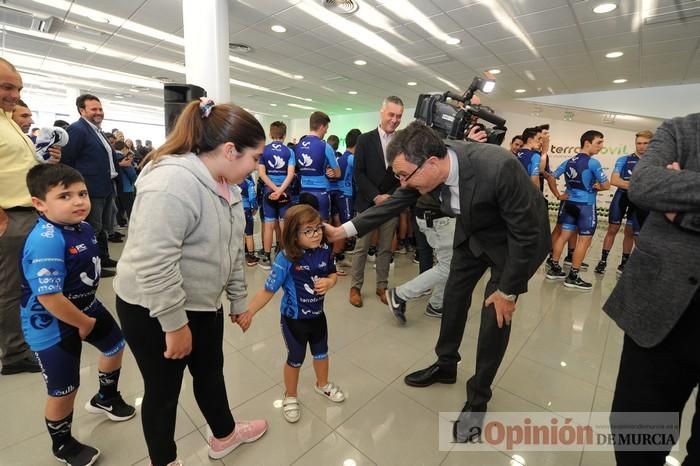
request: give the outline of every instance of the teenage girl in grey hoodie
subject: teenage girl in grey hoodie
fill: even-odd
[[[136,184],[137,194],[130,220],[128,239],[118,265],[114,286],[117,296],[117,310],[126,340],[134,355],[144,380],[145,392],[142,405],[142,420],[146,443],[153,466],[178,464],[174,436],[177,404],[185,366],[192,373],[195,399],[212,432],[209,442],[209,457],[220,459],[241,444],[257,440],[268,429],[265,420],[234,422],[227,399],[223,373],[223,321],[222,294],[226,293],[233,317],[245,311],[246,288],[244,278],[243,230],[245,222],[240,190],[235,186],[257,167],[265,139],[264,130],[255,118],[243,109],[233,105],[215,105],[211,100],[191,103],[185,108],[165,143],[151,154]]]

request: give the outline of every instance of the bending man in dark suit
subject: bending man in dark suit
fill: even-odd
[[[114,211],[112,207],[114,195],[113,179],[118,176],[117,165],[112,147],[102,134],[100,126],[104,118],[104,113],[99,98],[89,94],[83,94],[76,99],[76,105],[81,118],[66,128],[70,138],[68,144],[64,147],[63,152],[62,162],[78,170],[83,176],[87,186],[91,204],[91,210],[87,220],[95,230],[101,261],[101,266],[111,268],[116,267],[116,262],[109,257],[106,227],[111,224]],[[103,270],[101,276],[105,277],[114,276],[115,272],[110,270]]]
[[[400,123],[404,108],[402,100],[394,95],[384,99],[380,112],[380,126],[360,136],[356,146],[354,159],[355,165],[353,176],[356,191],[355,210],[360,213],[372,206],[381,204],[386,201],[398,186],[398,182],[394,176],[389,162],[386,157],[386,149]],[[376,262],[376,294],[383,303],[387,305],[386,292],[392,255],[391,246],[398,222],[399,212],[393,216],[385,218],[372,228],[378,228],[378,244]],[[349,302],[356,307],[362,307],[361,289],[364,281],[365,266],[372,235],[367,235],[357,241],[352,261],[351,276],[351,284]]]
[[[671,412],[680,415],[693,390],[700,381],[700,204],[700,113],[665,121],[659,128],[631,176],[628,194],[630,201],[643,209],[651,211],[643,227],[634,250],[617,285],[604,306],[605,311],[625,333],[620,365],[612,408],[611,423],[612,433],[620,432],[615,420],[625,422],[623,412]],[[627,451],[617,448],[615,454],[618,466],[664,465],[672,445],[660,451]],[[700,411],[697,398],[685,465],[700,465]]]
[[[404,130],[397,132],[387,151],[388,158],[402,186],[384,203],[365,212],[339,228],[326,227],[330,239],[366,233],[387,218],[391,218],[426,192],[439,196],[443,211],[454,214],[457,218],[454,242],[454,252],[447,284],[439,338],[435,348],[439,360],[429,367],[406,376],[405,381],[410,386],[426,387],[434,383],[455,383],[459,353],[474,288],[486,271],[491,271],[482,312],[476,359],[476,372],[467,383],[467,401],[453,431],[456,440],[463,442],[480,430],[488,402],[492,396],[491,385],[507,348],[510,332],[510,325],[518,295],[526,292],[528,281],[544,260],[550,247],[549,223],[547,210],[540,193],[533,185],[517,160],[506,150],[497,146],[456,141],[443,141],[433,130],[415,121]]]

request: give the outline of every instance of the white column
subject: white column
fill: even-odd
[[[217,103],[225,103],[230,101],[229,64],[228,0],[182,0],[185,47],[186,77],[187,84],[194,84],[202,87],[207,91],[207,95]]]
[[[80,117],[79,113],[76,107],[76,100],[81,94],[80,89],[75,87],[65,87],[66,99],[66,109],[70,109],[69,113],[71,116],[77,114],[78,119]],[[73,122],[70,119],[69,122]]]

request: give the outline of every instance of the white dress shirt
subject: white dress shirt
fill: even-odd
[[[115,167],[114,162],[112,155],[112,148],[108,141],[106,140],[101,131],[98,127],[88,120],[84,118],[84,119],[90,126],[95,132],[99,140],[101,141],[107,152],[110,168],[110,176],[112,179],[116,178],[118,174]]]

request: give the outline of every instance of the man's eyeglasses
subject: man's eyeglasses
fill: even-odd
[[[323,225],[319,225],[313,228],[307,228],[301,231],[308,238],[312,238],[317,234],[322,234],[323,229]]]
[[[421,169],[425,161],[422,161],[416,168],[410,174],[406,175],[394,173],[395,178],[403,182],[407,182],[410,178],[414,176],[417,171]]]

